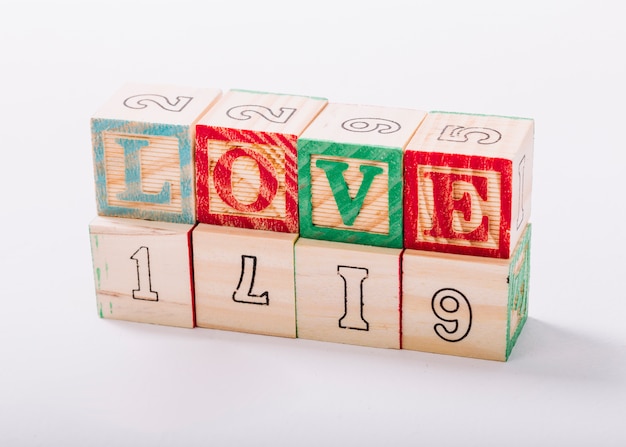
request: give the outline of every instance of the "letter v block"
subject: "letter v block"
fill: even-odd
[[[295,338],[296,332],[294,276],[294,245],[298,234],[236,228],[199,223],[193,232],[193,242],[197,325],[201,327]]]
[[[195,123],[221,95],[221,90],[157,85],[127,84],[117,92],[93,117],[91,121],[98,215],[113,216],[181,223],[195,223],[195,180],[194,159]]]
[[[523,328],[528,313],[531,225],[528,223],[511,259],[500,259],[406,249],[403,255],[403,318],[402,326],[403,332],[403,349],[503,361],[507,360]]]
[[[97,217],[90,224],[90,234],[97,302],[100,317],[106,318],[190,328],[194,327],[194,313],[191,262],[191,231],[194,225],[110,217]]]
[[[415,110],[341,104],[329,104],[302,135],[298,145],[300,219],[301,237],[397,248],[402,247],[402,218],[403,150],[427,113]]]
[[[244,228],[294,233],[299,231],[297,196],[297,141],[299,136],[327,103],[326,99],[235,90],[230,90],[197,124],[197,210],[198,220],[203,223]]]
[[[296,299],[298,338],[385,348],[400,349],[400,269],[401,249],[369,246],[300,238],[296,244]]]
[[[530,217],[533,154],[534,122],[530,119],[437,112],[429,114],[407,147],[405,154],[405,192],[404,227],[406,248],[501,258],[509,258]]]

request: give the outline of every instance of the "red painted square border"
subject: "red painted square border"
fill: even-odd
[[[510,258],[512,178],[512,161],[507,159],[480,156],[417,151],[406,151],[404,159],[404,248],[496,258]],[[417,241],[419,220],[418,193],[419,186],[417,176],[418,166],[437,166],[499,172],[501,176],[500,231],[499,247],[494,249],[469,246],[460,246],[449,244]]]
[[[264,132],[200,125],[196,125],[196,134],[195,162],[196,170],[196,213],[198,222],[216,225],[291,233],[299,233],[299,219],[297,198],[298,194],[297,163],[297,135]],[[282,146],[285,150],[285,159],[286,219],[246,216],[237,216],[211,212],[209,204],[209,167],[208,140],[218,140],[222,141]]]

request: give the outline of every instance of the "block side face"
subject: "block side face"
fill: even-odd
[[[514,248],[523,235],[527,224],[530,223],[532,199],[533,170],[534,154],[534,133],[529,133],[523,144],[521,149],[516,158],[512,162],[512,181],[513,185],[512,189],[511,206],[511,247]]]
[[[298,337],[302,338],[367,346],[400,349],[400,282],[398,266],[401,250],[362,246],[353,251],[352,245],[325,241],[311,241],[300,238],[296,244],[296,297]]]
[[[138,322],[192,328],[194,324],[193,294],[191,281],[190,254],[188,238],[192,225],[183,225],[176,229],[155,227],[135,226],[134,220],[119,219],[107,222],[105,217],[90,224],[90,235],[98,312],[101,317]]]
[[[407,214],[405,221],[405,244],[407,248],[491,257],[508,258],[510,254],[512,171],[510,160],[451,154],[416,152],[405,153],[406,168],[405,173],[405,207]]]
[[[298,145],[300,232],[303,237],[378,246],[394,247],[398,248],[402,246],[402,148],[386,148],[343,144],[326,141],[300,139]]]
[[[426,112],[408,109],[363,105],[329,103],[300,137],[313,140],[324,140],[357,145],[392,147],[405,147],[417,128],[426,116]]]
[[[294,245],[297,235],[199,224],[193,233],[194,269],[196,301],[196,324],[200,327],[295,338],[296,333],[294,268]]]
[[[407,150],[413,150],[453,154],[474,155],[486,157],[505,158],[512,160],[520,150],[526,137],[534,132],[534,120],[508,118],[495,116],[437,112],[430,112],[407,146]]]
[[[327,99],[315,98],[293,95],[277,94],[232,90],[224,95],[219,102],[200,119],[199,123],[207,126],[233,129],[246,130],[263,133],[276,133],[299,136],[309,124],[327,104]]]
[[[93,154],[98,213],[102,215],[183,223],[195,223],[195,195],[193,137],[193,130],[188,126],[182,126],[101,119],[92,119],[92,130]]]
[[[506,360],[507,340],[508,287],[507,283],[508,261],[502,260],[406,250],[403,257],[402,345],[405,349],[502,361]]]
[[[531,235],[532,225],[528,224],[511,259],[508,278],[509,285],[508,298],[507,344],[506,355],[508,358],[524,326],[528,316],[528,304],[530,272],[530,257]]]
[[[168,85],[157,85],[133,83],[127,83],[114,93],[108,101],[94,114],[94,118],[107,119],[116,119],[124,121],[165,124],[187,126],[193,125],[218,99],[221,95],[221,90],[213,88],[202,88]]]
[[[296,153],[297,137],[290,135],[257,133],[257,132],[210,127],[198,125],[196,131],[197,216],[199,221],[205,223],[294,233],[299,231],[297,197],[297,157]]]

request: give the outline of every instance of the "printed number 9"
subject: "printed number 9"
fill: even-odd
[[[448,288],[444,288],[436,292],[433,297],[431,304],[435,316],[447,324],[438,323],[434,325],[434,329],[438,336],[442,339],[449,342],[458,342],[465,338],[470,332],[472,319],[472,315],[470,303],[462,293],[454,289]]]

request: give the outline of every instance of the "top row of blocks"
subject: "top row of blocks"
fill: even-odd
[[[304,237],[398,248],[403,247],[508,259],[530,216],[534,123],[530,119],[438,112],[428,113],[409,109],[328,103],[326,99],[235,90],[223,94],[217,89],[129,84],[118,91],[92,118],[92,128],[98,213],[104,215],[184,223],[206,223],[296,233]]]

